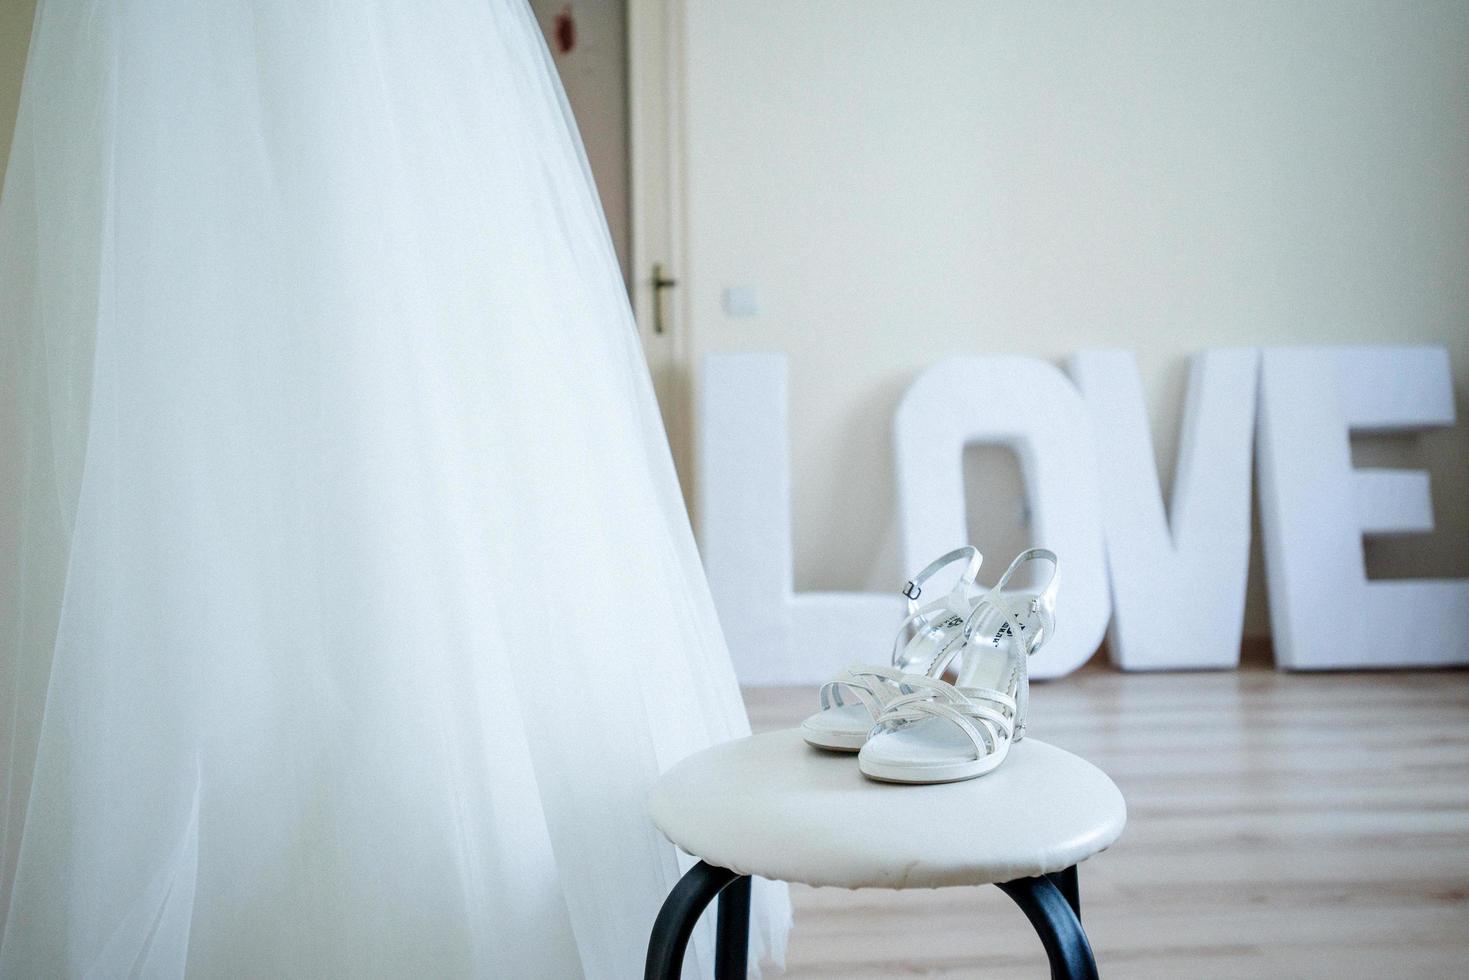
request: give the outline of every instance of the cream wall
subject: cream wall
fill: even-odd
[[[1450,346],[1462,418],[1469,361],[1469,4],[1264,3],[1035,5],[915,0],[688,0],[685,37],[688,295],[693,356],[712,350],[785,350],[791,361],[797,576],[799,588],[887,586],[896,575],[889,422],[901,391],[922,367],[947,354],[1006,351],[1058,359],[1083,346],[1117,346],[1137,350],[1150,398],[1160,466],[1170,472],[1187,354],[1211,345],[1428,341]],[[1360,443],[1359,462],[1428,466],[1441,530],[1432,538],[1372,543],[1368,563],[1377,575],[1469,575],[1469,425],[1410,444]],[[585,101],[575,106],[620,249],[625,247],[625,151],[614,150],[626,111],[620,94],[593,81],[613,77],[601,49],[620,44],[621,3],[575,7],[586,26]],[[0,151],[7,155],[35,0],[0,2]],[[978,542],[999,553],[1024,540],[1012,484],[1001,482],[974,493],[970,520]],[[755,284],[761,313],[734,319],[720,309],[724,286]],[[1265,622],[1258,560],[1252,571],[1251,626]]]
[[[1399,342],[1438,342],[1451,348],[1461,419],[1469,377],[1469,4],[1300,2],[1030,4],[945,0],[688,0],[685,26],[688,294],[693,351],[774,350],[789,354],[797,588],[855,588],[897,581],[890,448],[892,411],[902,391],[923,367],[950,354],[1018,353],[1058,360],[1082,347],[1120,347],[1137,351],[1149,399],[1160,467],[1171,474],[1187,355],[1209,346]],[[1370,545],[1372,574],[1469,575],[1469,423],[1420,442],[1361,444],[1357,460],[1432,469],[1438,535]],[[1011,487],[977,493],[970,526],[983,549],[1005,551],[1025,537]],[[743,283],[757,288],[759,315],[732,318],[721,307],[722,290]],[[1253,633],[1266,625],[1257,544],[1248,620]]]

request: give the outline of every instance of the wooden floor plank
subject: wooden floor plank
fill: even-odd
[[[1129,827],[1115,847],[1082,866],[1083,915],[1103,974],[1124,977],[1469,977],[1469,671],[1283,674],[1256,657],[1236,672],[1127,675],[1099,665],[1033,688],[1030,733],[1093,760],[1113,777],[1129,802]],[[1038,941],[1017,909],[994,888],[898,892],[792,887],[795,917],[786,974],[791,978],[1002,977],[1011,980],[1048,975]],[[756,731],[791,726],[814,709],[815,693],[804,688],[752,688],[745,695]]]

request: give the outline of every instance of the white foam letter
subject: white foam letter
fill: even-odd
[[[1293,669],[1443,665],[1469,662],[1469,580],[1367,581],[1361,535],[1427,530],[1432,527],[1426,475],[1414,470],[1353,470],[1348,436],[1351,431],[1402,432],[1453,425],[1454,412],[1448,354],[1442,347],[1267,348],[1263,353],[1258,427],[1260,492],[1272,627],[1277,665]]]
[[[697,483],[700,551],[739,681],[748,684],[820,684],[853,663],[887,663],[903,609],[898,578],[891,593],[794,593],[787,418],[786,359],[783,354],[710,354],[704,359],[700,399]]]
[[[1249,348],[1207,351],[1192,359],[1169,513],[1165,515],[1136,357],[1125,351],[1081,351],[1070,360],[1070,370],[1090,409],[1098,445],[1101,503],[1113,607],[1109,644],[1114,662],[1125,669],[1228,668],[1238,664],[1243,621],[1250,537],[1252,451],[1258,352]]]
[[[1058,552],[1062,575],[1055,637],[1032,659],[1031,670],[1036,678],[1067,675],[1087,661],[1101,642],[1110,613],[1098,500],[1096,458],[1089,414],[1078,392],[1062,372],[1045,361],[1016,357],[950,358],[925,371],[906,392],[896,415],[895,452],[899,511],[905,568],[920,568],[939,555],[971,540],[967,529],[962,464],[964,446],[974,443],[1010,446],[1020,460],[1031,517],[1033,544]],[[1010,555],[987,555],[991,578],[1008,564]],[[971,542],[984,551],[985,541]]]

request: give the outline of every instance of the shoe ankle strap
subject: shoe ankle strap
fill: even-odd
[[[966,545],[947,553],[932,562],[905,583],[901,593],[907,598],[909,619],[916,616],[919,611],[918,600],[923,591],[922,586],[934,575],[946,567],[962,559],[967,560],[967,564],[959,579],[958,585],[973,586],[983,559],[979,551],[971,545]]]

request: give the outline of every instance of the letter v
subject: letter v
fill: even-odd
[[[1239,662],[1250,537],[1252,451],[1259,355],[1255,348],[1208,350],[1192,358],[1169,512],[1166,517],[1135,355],[1125,351],[1084,351],[1073,356],[1067,366],[1092,413],[1097,441],[1102,514],[1113,603],[1108,639],[1113,662],[1127,670],[1232,668]]]

